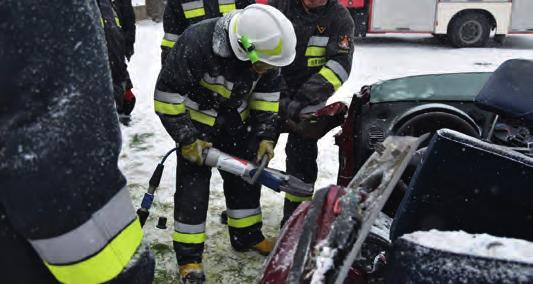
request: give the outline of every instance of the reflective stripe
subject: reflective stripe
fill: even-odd
[[[236,228],[244,228],[249,227],[258,223],[262,222],[262,214],[259,214],[242,218],[238,219],[233,218],[229,217],[229,213],[228,215],[228,226]]]
[[[345,82],[348,78],[349,75],[342,65],[336,61],[332,60],[329,60],[326,65],[329,68],[338,75],[342,82]]]
[[[279,102],[275,101],[277,102],[261,101],[254,100],[250,101],[250,108],[253,110],[265,111],[274,112],[278,112],[279,108]]]
[[[185,17],[187,19],[204,16],[205,15],[205,11],[204,8],[201,8],[197,9],[184,11]]]
[[[182,223],[175,221],[174,227],[176,232],[192,234],[200,233],[204,233],[205,231],[205,222],[201,224],[193,225]]]
[[[204,233],[190,234],[174,232],[172,236],[173,240],[173,241],[181,243],[194,244],[201,244],[205,241],[206,237],[206,234]]]
[[[118,275],[129,263],[141,242],[143,235],[139,220],[136,218],[121,232],[102,250],[95,255],[87,259],[77,263],[68,265],[55,265],[45,262],[45,264],[59,282],[64,283],[101,283],[109,281]],[[115,219],[110,216],[106,216],[111,224]],[[83,247],[91,244],[87,243],[82,245],[78,242],[78,246]],[[106,228],[101,228],[102,234]],[[124,208],[118,207],[121,211]]]
[[[121,24],[120,20],[118,16],[114,16],[116,17],[113,19],[115,19],[115,23],[118,27],[122,27]]]
[[[333,86],[335,91],[342,85],[342,83],[337,76],[332,70],[325,66],[319,71],[319,75],[320,74]]]
[[[230,4],[235,3],[235,0],[220,0],[218,1],[219,5]]]
[[[184,11],[189,10],[197,9],[199,8],[203,8],[204,6],[203,1],[201,0],[197,1],[195,1],[183,3],[181,4]]]
[[[216,84],[211,84],[202,79],[200,82],[200,85],[207,89],[212,91],[226,98],[229,98],[231,95],[231,90],[228,90],[225,86]]]
[[[175,104],[182,103],[185,101],[185,97],[180,95],[179,93],[173,93],[156,90],[154,94],[154,98],[160,102],[171,103]]]
[[[320,102],[319,104],[313,105],[308,106],[302,109],[300,113],[304,114],[308,113],[312,113],[317,111],[322,108],[325,107],[326,103],[326,101],[322,101],[324,102]]]
[[[244,110],[245,111],[240,112],[241,120],[244,122],[248,119],[249,115],[249,110],[248,108]]]
[[[285,199],[286,199],[292,202],[296,202],[300,203],[301,202],[308,201],[312,200],[312,196],[304,197],[293,195],[289,193],[285,193]]]
[[[81,225],[74,229],[62,235],[47,239],[33,240],[29,241],[44,261],[53,264],[65,264],[79,261],[93,255],[103,249],[106,245],[112,239],[129,224],[135,219],[136,215],[131,202],[127,188],[125,186],[101,208],[93,214],[91,218]]]
[[[312,47],[307,47],[305,54],[305,56],[314,56],[316,57],[325,56],[326,52],[326,48],[322,47],[318,47],[310,46]]]
[[[308,46],[319,46],[323,47],[327,46],[328,40],[329,42],[329,37],[317,36],[313,36],[311,37],[310,37],[308,42]]]
[[[163,38],[161,45],[161,46],[171,48],[173,48],[175,44],[175,42],[164,39]]]
[[[178,34],[166,33],[165,32],[164,39],[175,42],[179,39],[179,35]]]
[[[254,215],[261,214],[261,209],[259,206],[258,208],[250,209],[228,209],[227,212],[228,217],[235,218],[233,219],[238,219]]]
[[[234,3],[230,3],[232,4],[223,4],[219,5],[219,9],[220,13],[225,14],[232,11],[236,9],[236,4]]]
[[[183,104],[174,104],[166,103],[155,100],[154,101],[154,108],[157,113],[159,113],[169,115],[177,115],[185,112],[185,105]]]
[[[253,92],[251,96],[251,100],[271,101],[278,101],[280,96],[280,92],[272,92],[268,93],[258,92]]]
[[[216,118],[205,114],[199,111],[188,109],[191,119],[206,125],[212,126],[215,124]]]
[[[318,67],[323,66],[326,62],[326,58],[324,57],[311,57],[313,58],[308,58],[307,65],[309,67]]]

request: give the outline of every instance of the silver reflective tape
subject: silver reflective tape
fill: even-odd
[[[119,233],[137,217],[131,202],[127,187],[124,187],[113,197],[87,221],[78,227],[62,235],[47,239],[29,240],[33,247],[38,253],[42,259],[51,264],[64,264],[77,262],[95,254],[101,250]]]
[[[179,39],[179,35],[170,33],[165,33],[164,35],[164,39],[175,42]]]
[[[210,116],[217,117],[218,113],[213,109],[207,110],[199,110],[199,106],[198,103],[195,102],[188,98],[185,98],[185,103],[186,107],[191,109],[205,114]]]
[[[348,78],[349,75],[342,65],[336,61],[332,60],[329,60],[326,64],[327,67],[329,68],[338,75],[342,82],[345,82]]]
[[[311,105],[306,107],[302,109],[300,113],[304,114],[309,113],[313,113],[319,110],[324,107],[325,107],[326,103],[326,101],[324,101],[320,103],[315,105]]]
[[[218,1],[219,5],[232,4],[236,3],[235,2],[235,0],[220,0]]]
[[[272,101],[278,101],[280,96],[280,92],[262,93],[264,92],[253,92],[252,95],[251,99],[253,100]]]
[[[205,231],[205,222],[201,224],[193,225],[182,223],[175,221],[174,227],[175,227],[174,231],[181,233],[187,233],[191,234],[198,233],[204,233]]]
[[[233,82],[226,80],[225,77],[220,75],[216,77],[213,77],[206,73],[203,78],[206,83],[213,84],[222,85],[227,89],[232,92],[233,84],[234,86]]]
[[[194,2],[190,2],[182,3],[182,7],[184,11],[193,10],[193,9],[202,8],[204,7],[203,2],[204,1],[192,1]]]
[[[172,93],[161,91],[156,89],[154,96],[154,100],[155,99],[162,102],[176,104],[182,103],[185,101],[185,97],[184,97],[177,93]]]
[[[243,100],[241,104],[237,110],[240,113],[246,110],[248,106],[248,102],[244,100]]]
[[[259,206],[258,208],[252,209],[235,209],[237,210],[228,209],[227,212],[228,217],[235,219],[238,219],[247,217],[255,215],[261,214],[261,209]]]
[[[308,46],[313,46],[326,47],[329,40],[329,37],[317,36],[313,36],[309,39],[308,44]]]

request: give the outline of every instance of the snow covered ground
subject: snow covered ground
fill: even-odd
[[[522,58],[533,59],[533,36],[510,36],[504,46],[494,45],[488,48],[474,49],[456,49],[441,44],[430,36],[396,35],[373,37],[357,42],[352,71],[348,82],[331,98],[330,102],[339,100],[349,103],[352,95],[362,86],[381,80],[410,75],[432,73],[471,71],[493,71],[501,62],[511,58]],[[163,34],[162,25],[148,20],[138,22],[135,49],[129,68],[137,98],[137,104],[132,116],[132,124],[128,127],[122,127],[123,147],[120,159],[120,166],[127,178],[135,206],[139,205],[153,171],[163,155],[173,147],[173,142],[162,126],[153,110],[153,91],[160,68],[160,44]],[[207,238],[204,259],[204,265],[207,270],[208,283],[253,283],[260,271],[264,258],[254,253],[235,253],[230,247],[226,228],[219,223],[219,214],[225,206],[222,190],[222,181],[215,169],[211,184],[211,194],[207,225]],[[150,218],[145,227],[145,235],[156,255],[157,261],[156,283],[177,283],[177,266],[172,246],[171,236],[173,229],[173,200],[175,169],[175,160],[172,156],[166,163],[166,167]],[[333,137],[337,130],[333,130],[319,142],[319,171],[317,183],[318,188],[335,183],[338,166],[338,152]],[[261,200],[264,220],[264,233],[269,237],[275,237],[278,233],[279,222],[281,218],[283,196],[263,187]],[[286,136],[282,136],[275,151],[276,156],[269,166],[284,170]],[[158,216],[166,216],[168,229],[162,230],[155,228]]]

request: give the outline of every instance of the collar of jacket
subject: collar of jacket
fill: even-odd
[[[228,58],[234,56],[230,44],[228,34],[230,21],[237,11],[235,10],[226,14],[218,19],[215,25],[212,42],[213,42],[212,48],[214,53],[219,56],[224,58]]]

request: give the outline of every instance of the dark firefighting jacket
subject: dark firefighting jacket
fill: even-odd
[[[236,9],[242,9],[251,4],[255,4],[255,0],[168,0],[165,9],[163,17],[164,38],[161,44],[162,52],[162,61],[163,63],[169,51],[174,45],[178,38],[184,31],[188,27],[203,20],[218,17]]]
[[[135,16],[131,0],[114,0],[113,3],[119,18],[119,25],[123,32],[125,43],[125,54],[128,59],[133,55],[134,51],[135,35],[136,31],[135,20]]]
[[[279,69],[274,69],[260,76],[251,70],[251,62],[239,60],[234,54],[229,43],[228,32],[229,21],[234,13],[229,13],[223,17],[207,20],[192,26],[183,33],[170,53],[161,71],[156,85],[155,98],[155,110],[160,117],[166,129],[175,141],[184,145],[192,143],[200,133],[206,132],[198,128],[213,130],[237,128],[244,125],[251,126],[251,130],[260,138],[274,139],[276,134],[277,115],[279,104],[279,90],[280,76]]]
[[[114,94],[115,100],[119,109],[122,105],[122,100],[129,75],[128,75],[127,70],[125,50],[125,38],[120,26],[120,20],[111,0],[97,0],[97,3],[100,9],[101,15],[101,24],[104,30],[108,55],[112,78]]]
[[[289,95],[291,99],[300,101],[304,105],[313,105],[317,108],[321,107],[326,101],[348,78],[351,67],[353,51],[353,43],[354,23],[348,11],[335,0],[329,0],[325,6],[309,12],[305,11],[300,0],[270,0],[270,4],[282,11],[293,24],[297,38],[296,57],[292,64],[282,69],[282,76],[286,85],[283,91],[284,95]],[[311,111],[312,107],[303,111]]]
[[[117,161],[120,148],[120,131],[114,107],[104,40],[96,2],[79,0],[50,1],[40,0],[22,5],[19,0],[5,0],[0,7],[3,23],[0,27],[0,272],[1,283],[99,283],[111,280],[137,268],[153,270],[154,262],[139,266],[146,257],[141,241],[143,233],[131,202],[124,178],[118,168]],[[140,282],[149,283],[152,276],[135,275]]]

